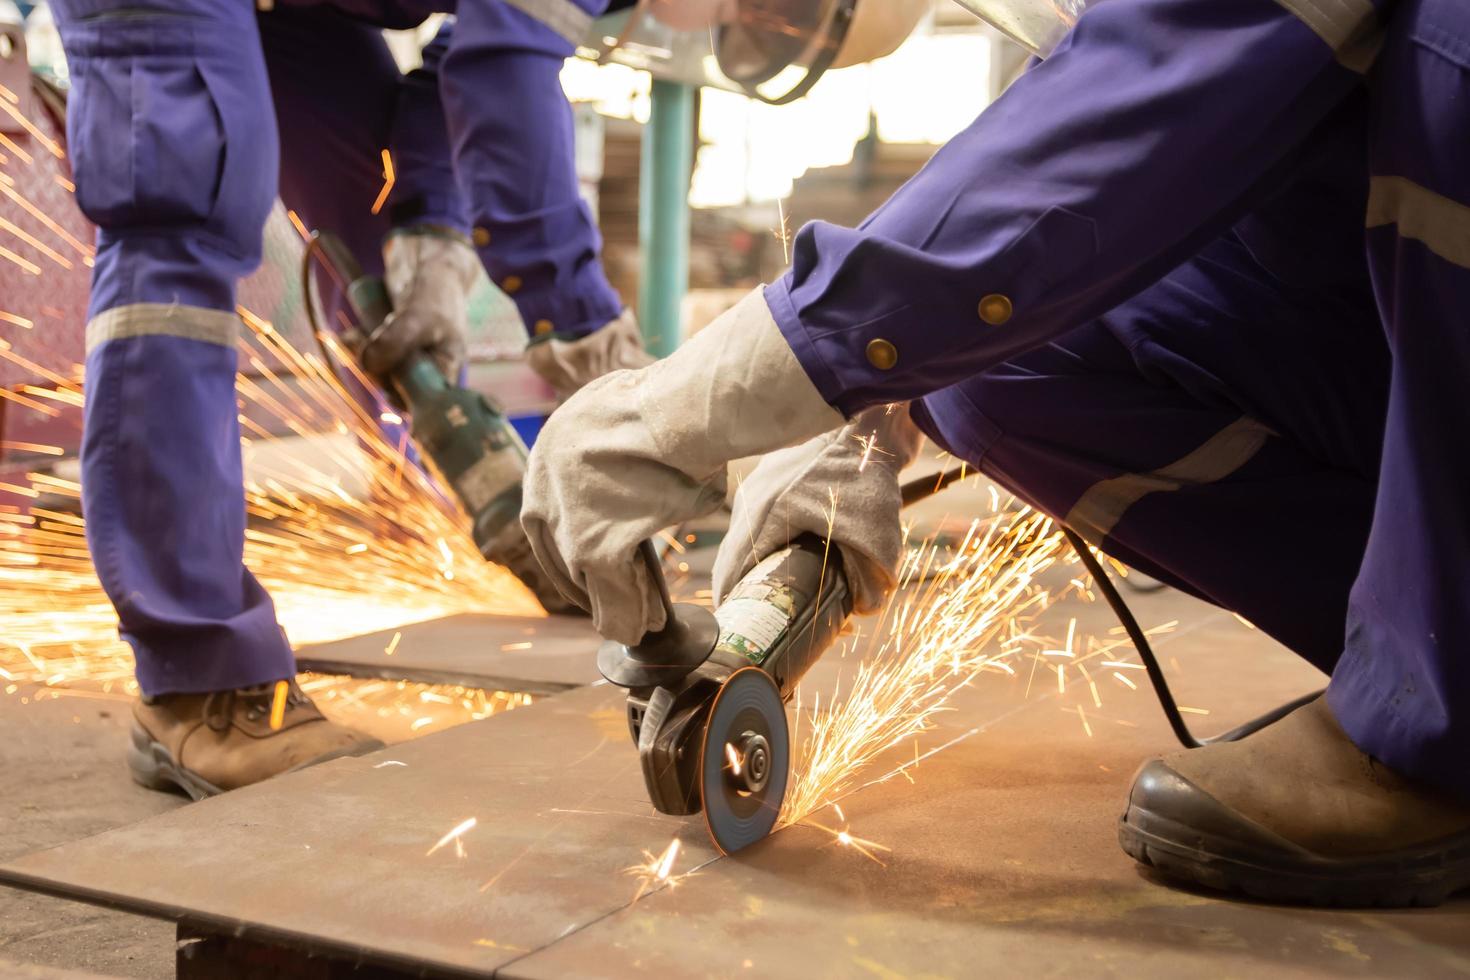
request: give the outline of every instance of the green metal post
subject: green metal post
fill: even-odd
[[[688,282],[689,222],[688,190],[693,161],[695,87],[656,79],[652,83],[650,119],[644,131],[641,151],[639,236],[642,261],[638,315],[648,351],[662,358],[672,353],[680,341],[681,306]]]

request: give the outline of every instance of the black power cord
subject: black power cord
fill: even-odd
[[[346,284],[340,281],[340,273],[331,262],[330,249],[323,233],[314,230],[307,241],[301,258],[300,277],[303,304],[312,336],[323,359],[324,367],[332,372],[341,383],[341,376],[336,363],[323,338],[323,328],[317,315],[313,286],[312,261],[320,253],[323,266],[334,279],[338,279],[337,287],[340,291]]]
[[[1213,743],[1237,741],[1266,727],[1320,696],[1320,691],[1300,697],[1222,734],[1205,738],[1196,737],[1185,722],[1169,687],[1167,679],[1143,630],[1087,542],[1071,528],[1058,522],[1061,531],[1090,574],[1137,651],[1165,716],[1177,740],[1187,748],[1197,748]],[[902,504],[906,506],[932,496],[964,477],[976,473],[972,468],[955,467],[936,477],[924,477],[909,481],[901,487]]]

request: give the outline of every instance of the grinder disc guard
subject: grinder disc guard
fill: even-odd
[[[774,828],[783,802],[790,768],[789,730],[779,690],[768,674],[754,666],[735,671],[715,695],[701,749],[700,788],[708,831],[722,853],[730,854],[765,838]]]

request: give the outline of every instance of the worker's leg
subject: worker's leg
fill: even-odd
[[[280,197],[311,230],[329,230],[344,240],[369,274],[382,275],[382,242],[392,228],[418,224],[439,225],[468,235],[468,226],[452,168],[442,105],[438,95],[438,66],[448,42],[449,27],[423,50],[424,65],[406,75],[400,72],[378,27],[326,5],[299,6],[284,2],[258,17],[281,139]],[[390,188],[382,154],[390,154],[393,179]]]
[[[582,337],[618,319],[623,304],[607,281],[599,257],[601,242],[589,209],[579,194],[575,168],[572,112],[559,83],[559,72],[574,46],[562,33],[502,0],[460,0],[453,40],[443,62],[441,79],[457,175],[470,211],[474,242],[491,277],[513,299],[533,336]],[[549,0],[549,5],[597,15],[606,7],[606,0]]]
[[[448,227],[468,237],[470,233],[468,214],[455,176],[441,86],[441,69],[453,38],[454,20],[446,20],[421,53],[421,65],[401,77],[394,117],[392,143],[398,181],[387,203],[394,225],[427,224]]]
[[[245,519],[236,399],[235,281],[260,263],[261,229],[277,185],[275,127],[253,12],[248,4],[185,0],[163,9],[144,9],[123,0],[59,0],[54,5],[74,79],[68,133],[79,206],[99,228],[87,336],[83,496],[89,544],[101,582],[117,608],[122,636],[135,651],[139,684],[146,695],[238,688],[292,676],[294,663],[270,599],[242,561]]]
[[[1032,504],[1069,524],[1125,562],[1243,615],[1321,668],[1330,670],[1341,649],[1347,594],[1362,553],[1373,503],[1388,359],[1361,260],[1331,287],[1289,287],[1267,274],[1234,236],[1229,236],[1103,319],[971,380],[926,398],[915,415],[950,448]]]
[[[1456,0],[1414,0],[1400,7],[1375,74],[1368,233],[1370,261],[1393,360],[1379,491],[1362,571],[1351,593],[1346,651],[1328,690],[1331,708],[1358,746],[1394,769],[1470,799],[1470,652],[1470,401],[1465,394],[1470,372],[1470,7]]]
[[[1137,774],[1119,832],[1125,851],[1168,876],[1212,887],[1239,888],[1269,900],[1362,905],[1429,905],[1470,887],[1470,775],[1465,752],[1470,736],[1470,662],[1463,650],[1470,626],[1467,586],[1470,581],[1470,466],[1464,457],[1470,413],[1463,391],[1470,368],[1470,10],[1456,0],[1412,0],[1398,7],[1372,80],[1372,181],[1367,209],[1370,264],[1391,360],[1378,488],[1365,554],[1348,602],[1345,648],[1326,695],[1254,736],[1151,760]],[[1324,519],[1308,504],[1299,511],[1306,522]],[[1294,597],[1285,584],[1283,606]],[[1324,343],[1324,358],[1338,352]]]
[[[400,72],[377,25],[328,5],[282,3],[258,17],[281,139],[280,197],[308,229],[332,233],[343,240],[368,275],[383,276],[383,243],[393,229],[430,224],[468,236],[462,205],[451,166],[443,112],[437,93],[437,65],[446,42],[441,36],[424,51],[424,67],[406,75]],[[404,426],[387,413],[377,390],[362,385],[343,373],[344,384],[378,421],[390,445],[403,446],[410,458],[417,458]],[[326,328],[340,332],[344,322],[337,312],[346,304],[341,283],[319,266],[313,283]],[[393,181],[389,183],[383,157],[388,151]],[[452,325],[462,334],[464,323]]]

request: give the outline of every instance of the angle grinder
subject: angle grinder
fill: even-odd
[[[843,631],[853,608],[839,550],[813,534],[804,534],[754,567],[731,591],[714,615],[700,607],[672,604],[653,545],[645,541],[641,551],[664,604],[669,625],[632,647],[606,642],[599,651],[598,667],[610,682],[628,689],[627,710],[630,733],[637,747],[648,794],[656,810],[671,815],[704,814],[711,838],[723,854],[738,851],[769,835],[778,820],[790,773],[791,751],[785,707],[800,680]],[[1148,639],[1089,545],[1071,527],[1059,527],[1119,620],[1138,653],[1165,716],[1181,745],[1190,748],[1245,738],[1321,695],[1320,691],[1299,697],[1235,728],[1209,738],[1196,737],[1186,725]],[[966,469],[958,466],[938,477],[920,477],[900,487],[904,506],[936,494],[964,477]]]
[[[504,413],[481,394],[453,385],[427,353],[414,353],[395,369],[388,381],[410,417],[410,433],[470,515],[474,540],[484,558],[507,568],[531,590],[549,613],[581,612],[558,592],[536,560],[519,522],[527,449]],[[393,310],[383,280],[364,274],[352,253],[340,239],[329,233],[316,233],[303,259],[303,289],[307,288],[311,259],[316,254],[341,285],[361,337],[369,336]]]
[[[668,625],[631,647],[609,642],[599,650],[598,667],[609,682],[629,689],[627,708],[630,733],[638,751],[647,790],[655,809],[674,816],[703,812],[710,835],[723,854],[735,852],[769,835],[779,816],[791,767],[791,746],[785,707],[802,677],[837,638],[851,613],[852,604],[839,553],[808,533],[760,563],[737,584],[714,615],[702,607],[672,604],[653,545],[645,541],[640,551],[664,603]]]

